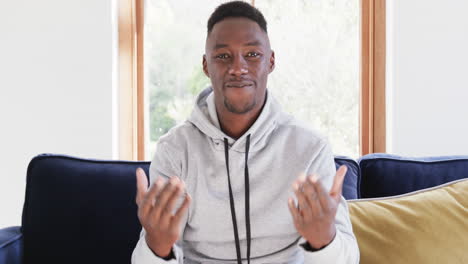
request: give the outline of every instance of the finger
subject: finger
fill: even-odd
[[[310,206],[302,190],[301,192],[301,189],[303,189],[303,184],[302,180],[299,180],[299,182],[296,182],[293,187],[295,193],[298,201],[299,212],[301,213],[304,218],[309,219],[310,219],[312,215]]]
[[[177,211],[173,217],[171,222],[170,224],[172,229],[174,226],[178,227],[183,216],[187,210],[191,201],[191,198],[189,194],[187,192],[187,196],[186,194],[184,201],[181,206]]]
[[[137,188],[136,201],[137,205],[139,206],[143,199],[148,189],[148,181],[145,173],[143,169],[139,168],[137,168],[136,173]]]
[[[300,213],[296,206],[294,204],[293,198],[288,198],[288,206],[294,221],[295,225],[297,226],[301,224],[302,223],[302,219],[300,215]]]
[[[335,176],[333,184],[331,189],[330,194],[334,199],[338,199],[341,197],[342,191],[343,182],[347,171],[347,167],[344,165],[342,165],[337,171]]]
[[[325,190],[325,188],[321,182],[315,174],[311,179],[311,183],[312,182],[316,192],[318,196],[317,196],[321,206],[323,212],[327,212],[333,207],[331,195]]]
[[[178,177],[172,177],[163,188],[158,195],[156,199],[156,202],[150,216],[153,221],[159,221],[160,218],[163,210],[166,208],[168,200],[172,196],[174,191],[177,191],[177,187],[179,183],[179,181]]]
[[[142,216],[145,216],[149,214],[154,208],[154,206],[155,198],[162,188],[164,184],[164,180],[160,177],[158,177],[158,179],[152,184],[147,192],[144,196],[141,205],[140,204],[139,210]]]
[[[169,223],[173,215],[174,208],[179,197],[183,192],[185,188],[183,182],[181,182],[177,185],[176,185],[168,200],[167,201],[166,205],[161,212],[161,214],[159,220],[162,225],[165,226]]]
[[[313,177],[314,177],[316,181],[317,177],[316,175],[313,175],[308,177],[305,186],[305,195],[311,209],[312,215],[314,217],[320,217],[324,214],[323,213],[322,207],[319,200],[319,194],[318,194],[314,185],[315,183],[311,181]]]

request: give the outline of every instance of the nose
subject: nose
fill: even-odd
[[[228,72],[231,75],[240,76],[248,73],[247,64],[243,56],[234,56]]]

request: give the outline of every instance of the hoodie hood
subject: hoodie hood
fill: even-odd
[[[252,126],[237,140],[227,135],[221,130],[219,121],[216,110],[214,99],[214,95],[212,87],[208,87],[200,93],[196,100],[194,109],[188,121],[200,130],[204,134],[213,140],[218,150],[223,150],[223,144],[224,138],[227,138],[231,150],[242,153],[245,152],[246,139],[249,134],[250,136],[250,152],[257,152],[266,146],[269,138],[279,123],[284,122],[291,118],[291,117],[283,112],[279,104],[271,95],[267,89],[266,102],[259,116]]]

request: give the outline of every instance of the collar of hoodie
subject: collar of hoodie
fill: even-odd
[[[282,112],[280,106],[267,90],[266,101],[261,113],[253,125],[237,140],[232,138],[221,131],[215,107],[213,89],[209,87],[200,93],[196,100],[196,104],[188,121],[198,128],[203,133],[212,140],[215,149],[224,152],[224,139],[226,138],[231,151],[235,151],[241,153],[245,153],[247,137],[250,134],[250,152],[253,153],[263,149],[267,144],[269,138],[277,126],[279,117]]]

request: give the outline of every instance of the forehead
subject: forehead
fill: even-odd
[[[263,46],[268,46],[268,38],[267,34],[263,31],[257,23],[249,19],[245,18],[227,18],[215,24],[211,32],[207,37],[206,46],[207,49],[213,49],[217,45],[221,44],[231,46],[236,45],[240,45],[248,43],[257,42]]]

